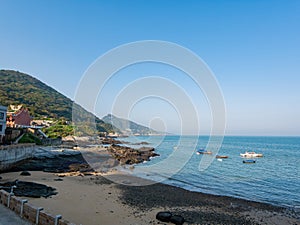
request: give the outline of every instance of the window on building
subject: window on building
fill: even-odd
[[[0,120],[3,120],[4,118],[4,113],[2,112],[0,112]]]
[[[0,132],[2,132],[3,126],[4,125],[0,124]]]

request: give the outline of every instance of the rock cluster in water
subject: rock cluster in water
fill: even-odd
[[[112,144],[110,148],[108,149],[111,153],[115,159],[119,161],[121,165],[128,164],[130,165],[135,164],[141,163],[145,161],[149,161],[151,157],[155,157],[160,155],[154,152],[155,149],[151,147],[142,147],[138,149],[134,149],[129,147]]]

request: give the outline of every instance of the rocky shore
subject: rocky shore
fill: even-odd
[[[40,171],[57,173],[76,172],[80,172],[84,173],[93,172],[95,167],[91,165],[92,163],[89,159],[97,160],[107,168],[106,170],[117,166],[117,164],[122,165],[129,165],[136,164],[151,160],[151,157],[159,156],[159,154],[155,153],[155,149],[151,147],[145,147],[148,143],[146,142],[134,144],[143,146],[139,148],[134,148],[123,146],[124,142],[113,139],[104,139],[102,144],[110,144],[105,149],[101,149],[87,145],[87,140],[79,141],[69,141],[61,146],[53,147],[37,147],[32,158],[20,162],[8,171],[14,172],[19,171]],[[65,149],[60,147],[70,147]],[[106,163],[105,161],[110,161],[110,163]],[[73,147],[79,145],[81,147]],[[78,150],[73,150],[74,148]],[[105,163],[110,165],[105,165]]]
[[[102,150],[96,147],[88,147],[78,150],[52,148],[47,150],[42,148],[37,151],[34,158],[25,161],[16,166],[9,173],[1,174],[2,179],[0,186],[7,191],[15,184],[14,193],[19,196],[34,197],[33,202],[37,205],[46,208],[54,214],[63,214],[65,218],[77,224],[84,224],[88,225],[99,224],[171,224],[157,220],[158,212],[165,212],[178,219],[184,219],[184,224],[273,224],[277,225],[288,224],[300,224],[300,216],[295,212],[286,208],[276,207],[272,205],[223,196],[218,196],[185,190],[180,188],[159,183],[149,185],[139,186],[138,183],[148,183],[140,178],[130,176],[115,170],[108,173],[96,173],[87,161],[88,157],[95,159],[105,165],[115,167],[116,163],[122,165],[139,163],[149,160],[157,155],[152,147],[142,147],[135,149],[124,146],[112,141],[111,146]],[[36,198],[41,196],[50,198]],[[22,173],[19,171],[27,171]]]

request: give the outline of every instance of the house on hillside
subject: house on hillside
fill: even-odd
[[[20,109],[24,106],[21,104],[17,105],[10,105],[9,108],[9,112],[16,112],[20,110],[22,110]]]
[[[38,120],[32,120],[31,123],[32,126],[49,127],[55,122],[52,120],[46,120],[40,119]]]
[[[6,124],[7,127],[15,128],[16,127],[29,127],[31,123],[32,118],[27,108],[25,108],[21,105],[13,106],[15,105],[10,105],[10,108],[7,113]]]
[[[5,135],[6,123],[6,119],[7,107],[0,105],[0,144],[1,144]]]

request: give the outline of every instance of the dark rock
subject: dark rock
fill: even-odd
[[[1,175],[0,177],[0,181],[2,179]]]
[[[165,212],[158,212],[156,215],[156,219],[162,222],[169,222],[172,216],[172,213],[168,211],[163,211]]]
[[[122,142],[118,140],[116,140],[112,138],[106,138],[102,140],[102,143],[105,144],[122,144]]]
[[[69,165],[69,171],[72,172],[76,172],[78,171],[83,173],[84,172],[93,172],[93,170],[89,164],[79,163],[81,164],[73,164]]]
[[[93,174],[88,172],[84,172],[84,176],[93,176]]]
[[[30,197],[38,198],[40,197],[44,197],[46,198],[52,195],[56,195],[57,194],[56,189],[42,184],[31,182],[19,181],[17,180],[13,182],[0,183],[1,189],[3,189],[7,191],[8,192],[10,192],[12,186],[16,186],[17,187],[13,189],[13,193],[17,196]]]
[[[54,173],[59,173],[70,172],[66,169],[63,169],[53,168],[45,168],[44,167],[43,172]]]
[[[27,171],[23,171],[19,174],[22,176],[32,176],[30,175],[32,174]]]
[[[132,145],[149,145],[149,143],[144,141],[136,143],[132,143]]]
[[[154,152],[155,149],[151,147],[142,147],[138,149],[136,149],[124,146],[113,144],[108,150],[110,151],[114,158],[120,162],[122,164],[129,164],[129,165],[141,163],[145,161],[149,161],[151,157],[160,156]]]
[[[69,165],[76,164],[87,164],[86,160],[84,158],[81,154],[76,154],[78,155],[60,155],[49,157],[33,157],[33,158],[22,161],[19,163],[14,167],[9,170],[10,172],[33,171],[41,171],[54,173],[58,173],[73,172],[71,171],[70,170]],[[83,170],[87,168],[85,168],[77,168]]]
[[[54,181],[63,181],[63,179],[61,178],[55,178]]]
[[[185,220],[182,216],[178,215],[173,215],[172,217],[171,215],[170,222],[175,224],[178,225],[182,225],[185,221]]]

